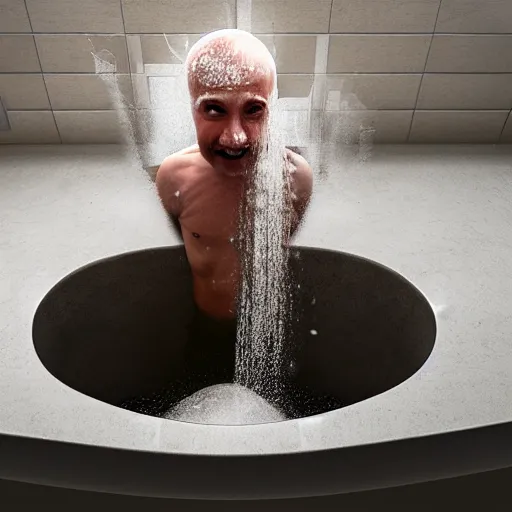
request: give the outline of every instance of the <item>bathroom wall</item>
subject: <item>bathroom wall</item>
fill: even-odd
[[[91,51],[107,50],[115,56],[118,83],[127,103],[137,108],[149,108],[151,89],[147,82],[162,74],[162,65],[172,68],[202,33],[225,27],[248,29],[259,36],[275,54],[279,75],[280,97],[302,98],[304,104],[329,120],[346,119],[357,124],[361,118],[374,129],[374,142],[405,143],[467,142],[492,143],[512,141],[512,0],[0,0],[0,97],[8,116],[10,130],[0,132],[0,143],[111,143],[120,141],[120,122],[103,80],[96,73]]]

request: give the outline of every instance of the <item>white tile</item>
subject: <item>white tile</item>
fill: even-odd
[[[144,72],[144,66],[142,54],[141,36],[137,35],[126,35],[126,39],[128,55],[131,73],[135,74]]]
[[[236,28],[236,12],[235,8],[236,0],[189,0],[185,2],[181,0],[122,0],[126,33],[203,33],[224,28]]]
[[[395,109],[402,110],[414,109],[421,79],[421,74],[340,74],[336,75],[326,75],[323,93],[315,99],[314,109],[351,110],[366,109],[371,110],[391,110]]]
[[[333,0],[330,33],[413,33],[417,32],[421,33],[433,31],[439,6],[441,0]]]
[[[414,117],[409,141],[413,143],[497,143],[509,111],[426,111],[416,110]]]
[[[278,73],[313,73],[315,69],[316,36],[288,35],[258,35],[257,37],[267,46],[274,57]]]
[[[352,144],[360,142],[391,143],[406,143],[409,132],[413,110],[393,110],[365,111],[359,110],[357,111],[331,112],[315,112],[314,117],[318,116],[323,120],[322,139],[324,143],[345,144]]]
[[[200,37],[200,35],[188,34],[160,34],[158,35],[151,35],[129,36],[127,37],[140,37],[141,50],[142,54],[142,59],[144,64],[178,64],[184,62],[190,49]]]
[[[0,131],[0,143],[20,143],[31,144],[46,143],[50,144],[55,143],[60,143],[60,139],[58,134],[53,115],[51,111],[10,111],[8,114],[11,130],[7,131]]]
[[[92,33],[124,33],[121,9],[119,0],[25,0],[34,32],[67,33],[73,32]]]
[[[145,74],[132,74],[131,76],[132,86],[132,90],[135,108],[150,108],[150,98],[148,78]]]
[[[120,143],[123,139],[121,124],[116,111],[54,111],[55,117],[63,143],[79,144],[98,143]]]
[[[40,74],[0,74],[0,95],[4,107],[8,110],[45,110],[50,109],[48,97],[42,75]]]
[[[32,32],[27,12],[25,6],[24,0],[0,0],[0,32]]]
[[[500,142],[510,144],[512,144],[512,115],[509,115],[504,129],[501,137]]]
[[[443,0],[440,10],[435,32],[458,33],[512,33],[512,2],[509,0]]]
[[[512,72],[512,35],[507,36],[465,35],[435,35],[432,44],[428,60],[426,71],[431,72],[460,73],[479,73]]]
[[[251,32],[256,33],[327,33],[329,30],[329,21],[331,4],[331,0],[317,0],[313,2],[309,0],[252,0],[251,19]]]
[[[133,98],[130,75],[118,74],[105,80],[101,75],[93,74],[46,74],[45,81],[53,110],[106,110],[115,109],[118,100],[124,105],[129,105],[133,103]]]
[[[41,72],[33,35],[0,35],[0,68],[1,72]]]
[[[36,42],[43,72],[48,73],[68,73],[72,72],[85,73],[95,73],[95,62],[91,52],[95,52],[111,62],[116,62],[117,73],[128,73],[129,71],[126,43],[124,36],[52,35],[35,35]]]
[[[309,74],[278,74],[278,90],[280,98],[299,98],[308,97],[312,90],[314,79],[314,75]]]
[[[512,108],[512,74],[424,74],[417,109],[452,110],[483,110],[487,109],[492,110],[508,109]]]
[[[251,5],[253,0],[236,0],[236,26],[238,29],[247,31],[252,32],[252,23],[251,21],[252,9]]]
[[[331,35],[330,40],[327,73],[334,73],[369,72],[386,73],[393,72],[404,73],[408,72],[412,73],[423,72],[431,37],[423,35]]]

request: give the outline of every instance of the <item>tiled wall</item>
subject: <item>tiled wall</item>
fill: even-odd
[[[0,0],[0,97],[7,110],[11,131],[0,131],[0,142],[55,143],[115,142],[119,140],[119,122],[104,83],[96,74],[91,49],[108,49],[116,58],[120,87],[131,103],[141,65],[175,63],[162,33],[178,48],[183,41],[193,42],[200,34],[224,27],[250,29],[275,51],[281,96],[302,97],[309,95],[313,82],[325,84],[324,103],[312,105],[333,117],[357,118],[363,110],[367,120],[375,129],[375,142],[512,142],[512,0]]]

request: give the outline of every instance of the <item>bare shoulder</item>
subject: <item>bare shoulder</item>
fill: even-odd
[[[157,173],[157,187],[159,181],[172,179],[173,180],[179,179],[187,168],[194,166],[195,161],[200,154],[197,146],[192,146],[190,147],[175,153],[165,158],[161,165],[159,167]]]
[[[158,193],[166,210],[178,216],[181,202],[178,199],[180,190],[190,184],[194,179],[195,174],[193,170],[201,166],[202,157],[197,146],[192,146],[171,155],[165,159],[159,167],[156,176],[156,185]]]
[[[313,172],[311,167],[303,156],[302,156],[288,148],[287,147],[286,152],[288,163],[291,164],[290,169],[294,192],[300,197],[307,198],[311,195],[313,184]]]

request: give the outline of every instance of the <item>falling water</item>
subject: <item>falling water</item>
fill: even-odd
[[[136,140],[133,118],[133,112],[130,116],[130,110],[121,92],[116,71],[116,60],[113,54],[107,50],[91,51],[95,65],[95,71],[100,77],[107,87],[111,101],[117,114],[119,122],[122,128],[122,134],[124,141],[130,148],[130,156],[136,159],[137,166],[141,166],[141,159]]]
[[[260,156],[254,170],[248,176],[246,193],[241,206],[239,232],[241,268],[236,356],[235,381],[274,401],[279,399],[283,389],[283,374],[284,352],[290,309],[287,237],[290,229],[290,211],[287,204],[290,197],[288,175],[285,163],[285,148],[279,122],[281,118],[277,106],[277,86],[270,102],[268,125],[262,143]]]

